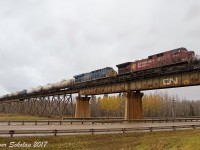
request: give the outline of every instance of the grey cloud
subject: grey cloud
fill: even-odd
[[[8,0],[4,1],[0,1],[0,63],[1,70],[0,75],[0,81],[1,85],[10,91],[14,91],[58,81],[64,78],[71,78],[77,74],[108,66],[114,67],[116,69],[115,65],[121,63],[128,61],[145,58],[150,55],[171,49],[183,46],[200,54],[199,47],[199,38],[200,34],[199,29],[200,23],[199,19],[200,15],[199,10],[200,2],[193,0],[189,1],[185,0],[173,0],[175,1],[161,0],[146,1],[144,0],[88,0],[84,1],[80,0],[70,1],[61,0],[57,1],[51,0]],[[198,98],[198,95],[193,88],[187,88],[194,94],[185,93],[186,97]],[[178,89],[176,93],[183,94]]]

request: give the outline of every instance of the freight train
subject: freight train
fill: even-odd
[[[74,76],[74,79],[67,80],[63,80],[63,81],[51,84],[49,84],[45,86],[40,86],[36,88],[33,88],[29,90],[25,90],[3,96],[2,98],[6,98],[16,96],[22,96],[27,94],[31,94],[44,91],[49,91],[51,90],[65,88],[71,86],[75,84],[91,81],[116,76],[121,76],[128,73],[133,73],[138,74],[142,72],[143,71],[150,71],[151,73],[155,71],[163,71],[162,69],[173,66],[179,66],[180,64],[183,66],[187,66],[184,64],[191,64],[195,62],[199,63],[200,58],[196,55],[194,51],[189,51],[185,48],[179,48],[177,49],[171,50],[161,53],[150,56],[148,58],[132,62],[128,62],[116,65],[118,69],[118,74],[113,68],[109,67],[108,67],[101,69],[96,70],[91,72],[79,74]]]

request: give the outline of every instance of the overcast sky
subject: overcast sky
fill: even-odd
[[[13,92],[66,79],[73,78],[73,75],[90,71],[108,66],[116,68],[115,65],[125,62],[145,58],[150,55],[180,47],[185,47],[200,54],[200,1],[196,0],[122,0],[26,0],[0,0],[0,86],[0,92],[6,91]],[[186,88],[168,90],[171,95],[175,93],[181,97],[186,97],[189,99],[200,99],[199,87],[188,87]]]

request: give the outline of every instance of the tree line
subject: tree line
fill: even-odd
[[[149,94],[145,94],[142,99],[143,111],[144,117],[148,118],[152,118],[156,117],[163,118],[184,117],[191,117],[200,116],[200,101],[196,100],[188,100],[184,98],[182,99],[180,98],[176,95],[170,95],[166,92],[162,93],[157,91]],[[94,118],[99,116],[104,117],[124,117],[126,99],[125,94],[121,94],[117,96],[111,96],[107,97],[107,96],[97,98],[95,97],[91,102],[91,114]]]

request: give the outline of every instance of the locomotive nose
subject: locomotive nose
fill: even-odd
[[[198,60],[200,60],[200,55],[196,55],[195,58]]]

